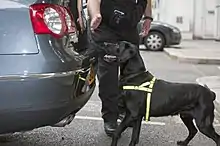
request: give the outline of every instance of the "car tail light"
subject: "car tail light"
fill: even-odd
[[[30,14],[33,27],[35,33],[38,34],[50,34],[55,37],[58,38],[60,38],[66,34],[76,31],[72,16],[71,17],[71,13],[69,13],[67,9],[58,5],[46,4],[35,4],[30,6]]]

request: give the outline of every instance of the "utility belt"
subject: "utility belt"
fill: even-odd
[[[150,115],[150,108],[151,98],[153,90],[154,82],[155,84],[156,79],[154,76],[150,82],[147,82],[140,84],[142,85],[136,86],[129,86],[131,85],[127,86],[123,86],[123,90],[137,90],[147,92],[146,107],[145,121],[149,121]]]

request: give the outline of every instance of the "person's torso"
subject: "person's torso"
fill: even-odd
[[[95,42],[106,42],[104,41],[115,43],[113,42],[123,41],[127,41],[138,45],[139,43],[139,36],[137,30],[138,29],[133,28],[128,31],[124,30],[117,31],[113,29],[110,28],[103,23],[96,29],[95,33],[92,33],[92,37]]]
[[[111,23],[112,17],[116,16],[113,14],[117,13],[121,13],[123,18],[124,24],[120,24],[123,25],[118,28],[122,28],[118,30],[130,31],[128,30],[132,29],[136,29],[137,27],[137,22],[139,22],[141,18],[144,13],[147,4],[147,0],[102,0],[101,3],[101,12],[103,19],[102,23],[104,23],[107,25],[111,26],[112,22]]]

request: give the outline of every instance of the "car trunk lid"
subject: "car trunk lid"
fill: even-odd
[[[34,34],[30,17],[29,9],[29,5],[33,3],[34,1],[35,0],[30,0],[29,2],[21,0],[14,1],[10,0],[1,0],[0,9],[0,55],[7,55],[32,54],[36,54],[39,52]]]

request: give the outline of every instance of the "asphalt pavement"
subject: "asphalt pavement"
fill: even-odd
[[[110,138],[106,136],[103,130],[103,123],[100,117],[101,117],[100,108],[101,110],[101,103],[97,95],[98,90],[96,89],[91,99],[86,105],[77,115],[73,122],[69,125],[63,128],[57,128],[47,127],[36,129],[32,131],[24,133],[20,133],[9,136],[4,136],[0,137],[0,146],[109,146],[111,142]],[[177,82],[187,82],[196,83],[196,78],[204,76],[211,76],[217,74],[215,73],[220,71],[216,65],[195,64],[181,63],[172,59],[163,52],[156,52],[142,51],[141,53],[143,57],[148,70],[154,74],[158,78],[170,81]],[[141,134],[139,146],[175,146],[177,140],[182,140],[188,135],[186,127],[182,123],[178,116],[172,117],[152,118],[150,123],[143,123],[141,131]],[[195,137],[190,144],[192,146],[215,146],[215,143],[211,140],[199,133]],[[119,146],[127,146],[130,140],[131,134],[131,129],[127,129],[123,134],[119,142]],[[220,125],[219,121],[215,120],[215,126],[216,130],[220,135]]]

